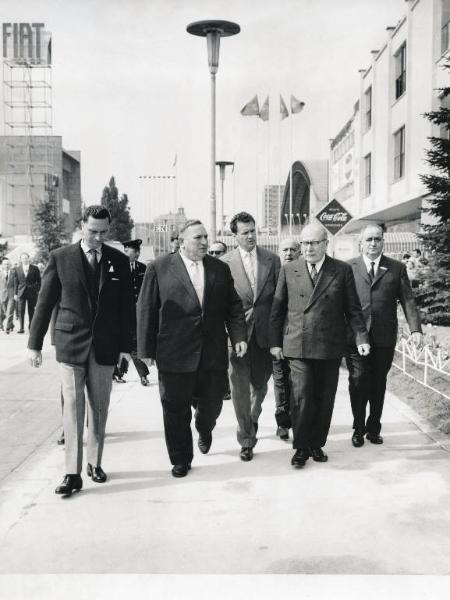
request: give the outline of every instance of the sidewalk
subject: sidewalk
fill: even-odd
[[[150,388],[142,388],[132,367],[126,384],[114,384],[103,465],[110,478],[106,484],[94,484],[83,472],[84,490],[66,499],[53,494],[64,473],[64,450],[55,444],[56,434],[48,435],[0,485],[0,573],[21,574],[105,573],[152,574],[253,574],[442,575],[450,573],[450,439],[432,429],[398,399],[388,393],[384,415],[384,446],[367,443],[359,450],[351,446],[351,416],[346,385],[346,373],[342,370],[328,445],[329,462],[321,465],[310,460],[302,471],[290,467],[292,448],[275,436],[273,390],[265,400],[253,462],[240,462],[232,403],[225,402],[209,455],[203,456],[197,449],[189,476],[180,480],[172,478],[165,447],[156,374],[152,368]],[[54,415],[58,416],[58,400],[54,389],[38,391],[54,404]],[[16,377],[19,384],[26,370],[23,364]],[[57,382],[56,368],[48,357]]]

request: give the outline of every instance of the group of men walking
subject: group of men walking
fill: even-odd
[[[397,300],[401,303],[416,343],[421,343],[420,322],[404,265],[383,255],[383,230],[375,224],[365,228],[361,235],[361,256],[347,264],[326,255],[328,241],[323,226],[310,224],[302,229],[300,247],[294,239],[283,240],[279,256],[257,245],[255,220],[248,213],[240,212],[229,223],[237,248],[221,256],[220,243],[213,243],[208,254],[208,235],[202,222],[190,219],[179,231],[178,248],[148,264],[137,299],[133,295],[130,259],[104,244],[111,217],[103,206],[90,206],[83,215],[82,241],[53,252],[44,275],[28,346],[32,366],[41,366],[43,338],[52,320],[64,400],[64,427],[66,435],[66,476],[55,492],[68,495],[81,488],[82,446],[86,388],[89,419],[87,451],[87,475],[100,484],[108,478],[101,465],[113,366],[133,353],[148,367],[157,364],[166,443],[174,477],[187,476],[194,456],[191,426],[192,407],[200,452],[207,454],[213,441],[213,431],[230,384],[237,425],[237,437],[242,461],[251,461],[257,440],[258,422],[270,377],[274,376],[277,434],[287,440],[292,426],[294,455],[291,460],[293,467],[302,468],[311,456],[315,462],[326,462],[325,446],[330,426],[342,357],[346,356],[349,372],[351,402],[354,417],[352,442],[356,448],[364,443],[364,434],[372,443],[381,444],[381,416],[387,374],[392,363],[397,331]]]

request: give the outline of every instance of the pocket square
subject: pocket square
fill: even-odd
[[[119,281],[119,278],[115,277],[111,277],[111,281]]]

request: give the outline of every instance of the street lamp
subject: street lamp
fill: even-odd
[[[234,162],[226,161],[216,161],[216,165],[219,166],[220,173],[221,189],[221,198],[220,205],[219,218],[220,228],[223,235],[224,219],[224,185],[226,166],[234,166]],[[213,241],[215,240],[210,240]]]
[[[192,23],[187,26],[187,30],[190,34],[207,38],[208,64],[211,77],[211,182],[210,205],[210,240],[214,241],[216,234],[216,196],[215,185],[216,181],[215,177],[216,131],[216,90],[215,79],[219,64],[219,60],[220,38],[234,35],[240,33],[240,26],[232,22],[220,20],[205,20]]]

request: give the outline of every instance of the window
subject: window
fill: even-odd
[[[400,48],[394,56],[395,62],[395,99],[397,99],[405,92],[406,88],[406,41]]]
[[[364,158],[364,188],[363,192],[365,198],[371,194],[371,155],[369,152]]]
[[[394,135],[394,181],[398,180],[404,176],[405,166],[405,128],[403,125]]]
[[[370,86],[365,92],[364,96],[365,104],[365,131],[369,130],[371,128],[372,120],[372,87]]]
[[[441,21],[441,53],[443,54],[449,49],[450,43],[450,0],[441,0],[442,4]]]

